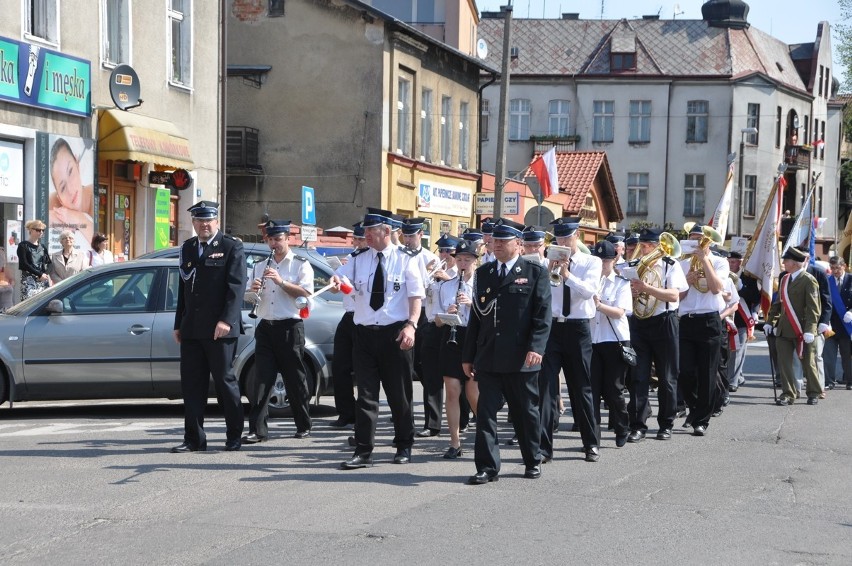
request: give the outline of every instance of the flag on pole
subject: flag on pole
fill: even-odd
[[[535,175],[540,185],[543,200],[558,192],[559,188],[557,167],[556,160],[556,150],[554,146],[550,150],[541,155],[531,163],[530,168]]]
[[[791,247],[799,246],[803,242],[810,237],[812,220],[811,208],[813,189],[812,187],[805,202],[805,203],[796,219],[783,248],[781,254],[782,255]]]
[[[722,196],[712,217],[708,224],[717,230],[721,234],[723,242],[725,240],[728,224],[728,219],[731,203],[733,191],[734,163],[734,159],[730,159],[725,187]]]
[[[816,259],[816,233],[818,225],[819,217],[814,216],[809,223],[810,227],[809,242],[809,251],[810,257],[809,261],[810,265],[815,265]]]
[[[782,171],[776,179],[774,183],[754,235],[750,242],[743,261],[743,271],[761,282],[761,305],[764,315],[768,314],[772,298],[781,269],[780,256],[778,250],[778,236],[781,224],[783,193],[786,183]]]
[[[837,248],[838,255],[846,261],[847,265],[852,265],[852,213],[850,213],[843,231],[841,234],[841,238]]]

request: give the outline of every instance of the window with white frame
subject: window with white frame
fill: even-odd
[[[630,117],[630,122],[629,143],[646,143],[650,142],[651,101],[642,101],[632,100],[629,105]]]
[[[192,0],[169,0],[167,13],[169,28],[170,57],[169,74],[169,82],[185,86],[192,86]]]
[[[627,202],[627,215],[642,215],[648,213],[649,173],[628,173]]]
[[[433,92],[429,89],[423,89],[421,96],[421,146],[420,151],[422,160],[433,163],[432,139],[433,119],[434,115],[433,106]]]
[[[469,163],[469,144],[468,140],[469,134],[469,106],[468,102],[461,102],[460,107],[459,136],[459,164],[461,169],[468,169]]]
[[[486,99],[481,100],[480,127],[480,141],[488,141],[490,111],[489,108],[489,101]]]
[[[111,66],[121,64],[131,64],[130,38],[131,22],[131,0],[102,0],[102,62]]]
[[[756,128],[757,133],[746,134],[745,138],[745,142],[752,145],[757,145],[759,141],[760,121],[760,104],[749,103],[747,106],[747,116],[746,127],[751,128]]]
[[[757,175],[745,175],[744,178],[743,194],[742,209],[742,216],[749,218],[755,218],[755,204],[757,181]]]
[[[28,0],[23,3],[26,17],[26,26],[25,31],[28,36],[41,39],[54,44],[58,44],[59,40],[59,7],[58,0]]]
[[[709,103],[705,100],[694,100],[687,102],[687,132],[686,139],[687,143],[706,143],[708,140],[708,127]]]
[[[529,99],[511,99],[509,107],[509,140],[529,140],[529,134],[531,105]]]
[[[599,143],[606,143],[614,141],[614,101],[594,101],[593,106],[593,137],[591,141]]]
[[[398,79],[397,114],[397,152],[403,155],[411,156],[412,145],[411,126],[411,87],[412,83],[410,79],[401,75]]]
[[[703,216],[705,205],[705,174],[686,174],[684,185],[684,209],[683,216],[688,217]]]
[[[567,100],[551,100],[549,103],[549,123],[548,132],[550,136],[559,137],[565,137],[569,135],[570,119],[570,102]]]
[[[441,109],[441,163],[448,166],[451,162],[452,136],[452,118],[451,114],[452,108],[452,98],[447,96],[442,96]]]

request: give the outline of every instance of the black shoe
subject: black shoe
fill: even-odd
[[[496,474],[491,475],[486,472],[482,471],[483,472],[478,472],[474,475],[469,477],[466,484],[473,485],[480,485],[485,484],[491,482],[495,482],[499,480],[499,476]]]
[[[298,431],[294,434],[293,438],[299,439],[303,439],[308,437],[312,434],[309,428],[308,430]]]
[[[418,437],[423,438],[437,436],[439,435],[439,431],[427,428],[422,430],[415,435]]]
[[[180,445],[173,447],[169,452],[176,453],[183,453],[201,451],[206,451],[206,444],[198,446],[196,446],[185,442]]]
[[[443,456],[444,459],[456,459],[462,456],[463,452],[460,447],[456,447],[450,446],[446,451]]]
[[[706,427],[703,425],[699,425],[694,427],[693,432],[693,436],[704,436],[706,433]]]
[[[852,384],[847,384],[846,386],[846,390],[852,390]]]
[[[785,406],[792,405],[794,400],[786,396],[782,396],[776,401],[777,405],[781,406]]]
[[[397,450],[397,451],[393,459],[393,464],[406,464],[410,463],[411,457],[411,448],[401,448]]]
[[[831,384],[827,384],[825,387],[826,390],[832,390],[835,388],[835,384],[834,383],[829,383]]]
[[[513,446],[517,444],[518,443],[518,439],[517,435],[513,435],[513,437],[506,442],[506,445],[509,446]]]
[[[715,411],[710,415],[713,417],[720,417],[723,412],[721,408],[719,410]]]
[[[670,440],[672,436],[672,432],[671,429],[665,428],[659,430],[656,436],[657,441],[658,440]]]
[[[816,405],[818,404],[818,400],[817,397],[808,397],[807,402],[808,405]]]
[[[255,433],[251,433],[241,439],[242,444],[252,444],[264,442],[269,439],[266,437],[259,436]]]
[[[348,470],[364,468],[372,466],[373,464],[371,456],[367,454],[363,455],[356,454],[349,460],[341,464],[340,469],[344,470]]]
[[[692,426],[692,414],[688,414],[690,415],[687,415],[685,420],[682,426],[684,428],[688,428]]]
[[[599,461],[600,457],[599,450],[597,446],[592,446],[585,449],[585,462],[595,462]]]
[[[678,411],[677,410],[675,417],[676,418],[681,418],[686,416],[687,412],[687,410],[686,409],[682,409]]]
[[[529,479],[539,479],[541,476],[541,465],[536,465],[531,467],[527,467],[524,474],[524,478]]]
[[[644,430],[635,430],[631,431],[627,437],[627,442],[634,443],[640,442],[645,439],[646,434]]]
[[[728,396],[724,398],[722,402],[722,407],[727,407],[730,403],[731,401],[730,396]]]
[[[239,440],[231,440],[226,442],[225,447],[225,451],[236,451],[240,450],[241,446],[241,441]]]
[[[552,456],[546,456],[542,455],[540,456],[541,460],[540,459],[541,464],[546,464],[552,461]]]
[[[628,436],[626,435],[617,435],[615,440],[616,446],[616,447],[620,448],[624,446],[628,440]]]
[[[730,393],[734,393],[738,391],[738,386],[729,386],[728,388],[728,392]]]
[[[349,436],[347,440],[348,444],[352,447],[356,447],[357,446],[357,442],[354,436]]]
[[[354,419],[349,419],[340,417],[328,425],[334,428],[346,428],[350,426],[354,425],[355,421]]]

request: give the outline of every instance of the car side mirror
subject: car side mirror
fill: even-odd
[[[50,314],[62,314],[64,311],[64,306],[62,301],[57,299],[53,299],[48,302],[45,308],[45,311]]]

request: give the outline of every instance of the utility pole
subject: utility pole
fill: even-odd
[[[501,7],[504,17],[504,31],[502,57],[502,70],[500,96],[500,104],[498,120],[498,131],[494,199],[494,218],[502,217],[503,205],[503,192],[506,176],[506,147],[508,135],[507,128],[507,120],[509,100],[508,100],[510,77],[511,39],[512,7],[511,0],[509,4]]]

